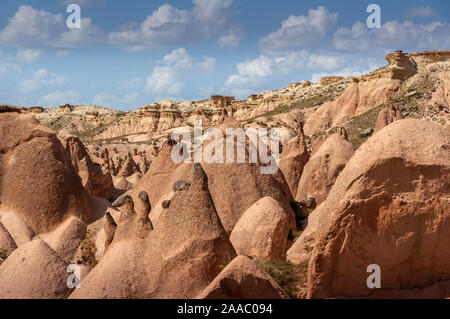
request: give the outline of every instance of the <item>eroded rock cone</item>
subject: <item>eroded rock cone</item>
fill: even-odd
[[[230,236],[230,240],[238,254],[252,257],[259,260],[283,260],[286,252],[289,232],[289,214],[285,212],[276,200],[268,196],[261,199],[249,208],[242,216],[234,228]]]
[[[308,296],[314,298],[342,296],[349,297],[381,297],[393,292],[398,297],[423,297],[444,298],[449,296],[448,291],[439,287],[450,281],[450,251],[447,246],[450,239],[450,206],[448,202],[450,167],[450,132],[443,126],[425,121],[408,119],[396,121],[374,135],[360,147],[339,176],[326,200],[313,212],[318,214],[317,233],[308,273]],[[366,283],[368,275],[367,267],[372,264],[380,265],[382,290],[369,289]]]
[[[231,261],[215,279],[196,298],[201,299],[285,299],[289,298],[288,294],[284,291],[272,277],[259,268],[253,260],[245,256],[238,256]]]
[[[36,233],[49,231],[68,217],[75,216],[86,222],[90,220],[92,213],[92,208],[88,194],[83,187],[79,178],[72,165],[64,148],[53,132],[39,124],[33,116],[10,113],[0,113],[0,199],[2,206],[16,213],[33,228]]]
[[[293,195],[297,194],[298,184],[304,168],[309,159],[308,152],[303,131],[303,123],[301,123],[298,130],[298,135],[294,138],[287,142],[283,147],[283,149],[279,163],[279,168],[283,173],[286,180]]]
[[[192,182],[190,188],[176,193],[171,201],[170,207],[162,212],[153,231],[148,232],[147,236],[143,238],[136,236],[137,223],[129,222],[139,218],[127,213],[128,219],[120,220],[113,240],[104,256],[82,283],[82,287],[74,291],[70,298],[192,298],[198,295],[219,273],[226,262],[234,258],[236,254],[216,213],[212,199],[208,189],[208,181],[205,173],[199,164],[195,164],[192,170]],[[115,206],[120,206],[121,212],[124,206],[130,211],[132,198],[124,196]]]
[[[78,137],[72,135],[62,134],[60,136],[62,143],[68,154],[73,166],[80,177],[83,185],[90,194],[107,199],[110,199],[114,191],[114,187],[111,174],[109,173],[104,174],[101,165],[93,162],[84,145]],[[107,161],[108,157],[107,152],[104,156],[104,160]],[[109,166],[107,170],[109,171]]]
[[[139,169],[133,158],[130,153],[129,153],[126,158],[125,161],[121,167],[121,168],[117,176],[120,177],[126,177],[124,178],[131,176],[136,173],[139,172]]]
[[[66,271],[68,264],[54,251],[44,242],[40,239],[36,239],[15,250],[0,267],[0,299],[44,299],[67,298],[71,291],[68,287],[66,282],[69,275]]]
[[[246,163],[203,163],[202,166],[208,178],[208,187],[214,203],[215,208],[226,231],[230,234],[238,220],[247,209],[260,199],[266,196],[270,196],[277,200],[283,208],[291,216],[290,229],[295,230],[295,217],[290,205],[293,200],[292,196],[283,174],[279,169],[273,174],[261,174],[262,163],[249,163],[248,145],[246,145],[245,153]],[[167,194],[173,195],[173,184],[180,180],[189,181],[193,163],[175,163],[172,158],[172,145],[165,144],[157,157],[153,161],[148,173],[137,183],[134,189],[130,192],[133,197],[137,196],[138,191],[143,190],[148,191],[151,203],[155,203],[156,211],[161,205],[162,201],[170,199]],[[225,132],[227,128],[239,128],[239,124],[235,119],[228,118],[219,128],[223,133],[224,140],[226,139]],[[216,141],[204,141],[204,147],[212,146]],[[225,160],[225,142],[216,147],[223,147]],[[155,224],[157,219],[152,219]]]
[[[375,128],[375,133],[377,132],[386,126],[397,120],[399,120],[403,118],[402,114],[398,106],[393,105],[391,101],[389,100],[384,108],[379,112],[376,123]]]
[[[297,201],[306,200],[313,197],[318,205],[325,200],[331,188],[339,174],[343,169],[348,161],[352,156],[354,151],[352,146],[347,139],[347,133],[343,127],[339,132],[330,136],[322,143],[317,151],[313,154],[308,162],[305,166],[298,185],[298,190],[296,196]]]

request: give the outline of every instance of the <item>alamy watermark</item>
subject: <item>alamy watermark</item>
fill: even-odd
[[[381,28],[381,7],[377,4],[371,4],[367,7],[366,11],[367,13],[371,13],[371,15],[369,15],[367,19],[366,24],[369,29],[380,28]]]
[[[66,282],[68,288],[71,289],[77,288],[81,288],[81,270],[79,265],[74,264],[70,264],[69,266],[68,264],[66,271],[70,274],[67,279]]]
[[[261,174],[275,174],[278,170],[278,163],[280,146],[279,135],[279,130],[275,128],[268,129],[264,128],[249,128],[245,130],[242,128],[226,128],[224,138],[223,133],[219,128],[208,128],[203,132],[202,120],[196,120],[194,123],[194,129],[193,138],[189,129],[183,128],[175,128],[169,139],[178,143],[172,148],[171,157],[174,163],[191,163],[192,159],[196,163],[245,163],[248,154],[248,162],[254,164],[261,163]],[[203,147],[203,141],[212,140]],[[224,152],[224,141],[225,139],[225,155]]]
[[[69,29],[80,29],[81,27],[81,7],[77,4],[71,4],[67,6],[66,11],[67,13],[71,13],[66,20],[66,24]]]

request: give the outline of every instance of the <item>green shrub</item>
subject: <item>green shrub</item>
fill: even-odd
[[[288,293],[291,298],[297,298],[299,287],[306,284],[307,276],[308,260],[298,265],[295,265],[289,262],[283,261],[278,261],[272,260],[270,261],[261,261],[257,262],[258,266],[263,270],[273,277],[278,284]]]
[[[85,238],[81,243],[80,245],[81,249],[81,257],[83,262],[87,263],[92,267],[97,266],[98,262],[95,256],[97,249],[95,243],[95,238],[93,233],[89,230],[88,230]]]

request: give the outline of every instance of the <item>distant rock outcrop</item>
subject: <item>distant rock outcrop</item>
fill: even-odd
[[[132,156],[131,153],[128,153],[128,154],[123,165],[122,166],[118,174],[116,175],[119,177],[123,177],[127,178],[127,177],[131,176],[136,173],[139,172],[139,169]]]
[[[314,212],[319,218],[308,276],[308,294],[310,298],[342,297],[381,297],[394,293],[397,297],[426,296],[432,295],[439,298],[449,297],[448,291],[439,287],[450,281],[450,251],[447,246],[450,239],[450,206],[448,201],[450,168],[450,132],[443,126],[425,121],[408,119],[396,121],[374,135],[358,149],[339,176],[325,201]],[[381,289],[369,289],[366,283],[368,275],[367,267],[372,264],[379,265],[381,270]]]
[[[384,127],[390,124],[395,121],[403,118],[402,114],[399,107],[392,104],[393,103],[389,100],[384,108],[379,112],[376,123],[374,132],[376,133]]]
[[[68,154],[76,171],[80,177],[83,185],[90,194],[107,199],[110,199],[114,191],[114,187],[111,174],[108,172],[104,174],[100,166],[94,163],[93,162],[84,145],[78,137],[72,135],[60,134],[60,136],[62,143]],[[107,157],[105,161],[109,164]]]
[[[281,154],[280,160],[278,165],[280,169],[283,173],[286,180],[294,197],[297,192],[298,184],[304,168],[309,159],[309,156],[305,140],[303,129],[303,123],[301,123],[298,130],[298,136],[290,140],[283,146],[283,150]]]
[[[345,129],[341,128],[340,133],[336,133],[330,136],[323,142],[315,153],[311,157],[305,166],[298,185],[298,190],[296,194],[296,201],[302,201],[311,198],[315,199],[317,205],[323,202],[326,198],[337,177],[353,154],[353,147],[348,141]]]

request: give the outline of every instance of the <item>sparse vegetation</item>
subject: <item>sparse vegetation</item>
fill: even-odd
[[[368,129],[374,129],[378,115],[381,110],[386,105],[382,104],[377,106],[362,114],[355,117],[347,123],[343,125],[347,132],[349,141],[352,145],[355,150],[358,149],[361,144],[367,140],[369,136],[363,136],[362,133]]]
[[[0,265],[8,258],[9,254],[8,250],[2,249],[0,249]]]
[[[97,266],[98,262],[95,256],[97,249],[95,243],[95,239],[94,235],[92,231],[88,229],[86,235],[85,239],[81,242],[80,246],[81,250],[81,257],[82,261],[88,264],[92,267]]]
[[[298,298],[298,293],[301,286],[306,284],[307,278],[307,274],[308,262],[306,261],[298,265],[295,265],[289,262],[283,261],[275,261],[263,261],[257,262],[258,266],[263,270],[273,277],[278,284],[288,293],[291,298]]]

